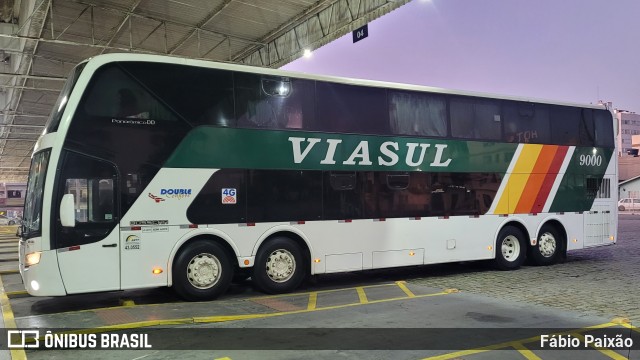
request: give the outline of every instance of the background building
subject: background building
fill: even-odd
[[[618,127],[620,131],[617,137],[618,153],[619,156],[625,154],[632,149],[632,135],[640,135],[640,114],[624,110],[616,110],[613,111],[618,122]]]
[[[22,216],[26,192],[26,183],[0,183],[0,215],[4,215],[11,218],[20,217]]]
[[[619,182],[619,199],[628,198],[640,198],[640,176],[637,176],[624,181]]]

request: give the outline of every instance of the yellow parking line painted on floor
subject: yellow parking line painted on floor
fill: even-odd
[[[353,303],[317,308],[313,310],[298,310],[283,312],[264,313],[260,314],[238,315],[221,316],[199,317],[194,318],[194,323],[208,323],[232,321],[254,319],[271,317],[289,315],[313,312],[329,310],[334,310],[357,306],[381,303],[401,300],[405,300],[429,297],[445,295],[449,294],[440,291],[439,293],[417,295],[413,298],[403,297],[384,299],[369,301],[366,303]]]
[[[6,296],[10,298],[16,297],[17,296],[28,295],[28,292],[25,290],[18,290],[20,291],[16,291],[6,292]]]
[[[312,292],[302,292],[298,293],[294,293],[274,295],[261,296],[249,298],[247,300],[253,301],[257,299],[265,299],[286,297],[290,297],[300,295],[306,295]],[[349,288],[344,288],[324,290],[316,291],[312,291],[318,294],[322,294],[336,292],[344,291],[353,290],[357,289],[357,287],[353,287]],[[397,283],[386,283],[382,284],[378,284],[374,285],[362,286],[364,288],[368,289],[373,288],[384,287],[397,286]]]
[[[360,303],[363,304],[365,304],[369,302],[367,298],[366,294],[363,287],[357,287],[356,289]]]
[[[525,347],[522,343],[518,342],[513,342],[512,347],[516,350],[528,360],[542,360],[541,358],[536,355],[530,350]]]
[[[640,332],[640,328],[637,327],[627,323],[621,323],[623,324],[619,324],[619,325],[632,330],[638,332]]]
[[[630,323],[630,320],[628,318],[624,317],[616,317],[611,320],[612,323],[620,324],[625,323]]]
[[[119,302],[121,306],[126,307],[132,307],[136,305],[134,300],[128,299],[120,299]]]
[[[240,301],[252,301],[264,299],[268,299],[288,297],[307,296],[312,293],[321,294],[342,291],[354,290],[357,288],[346,288],[342,289],[336,289],[317,291],[312,292],[294,293],[277,295],[246,298]],[[117,306],[111,306],[78,310],[65,311],[56,313],[57,314],[69,314],[90,312],[113,309],[122,309],[122,304]],[[170,304],[179,304],[184,302],[178,301],[174,301],[170,302],[132,305],[136,307],[155,307]],[[369,301],[369,303],[374,303],[388,301],[406,300],[409,297],[395,297],[397,298],[392,298],[373,301]],[[418,295],[414,296],[417,298],[441,295],[447,295],[451,292],[444,291],[440,293]],[[394,283],[382,284],[367,286],[363,288],[374,288],[388,286],[396,286],[395,282]],[[17,270],[9,270],[5,272],[0,271],[0,275],[13,274],[19,274]],[[207,303],[210,301],[202,301],[198,302],[194,302],[194,304],[203,303]],[[360,305],[360,303],[355,303],[356,305]]]
[[[309,294],[309,298],[307,310],[312,310],[316,309],[317,301],[317,292],[313,292]]]
[[[4,271],[0,271],[0,275],[6,275],[17,274],[20,272],[17,270],[2,270]]]
[[[137,322],[114,325],[103,326],[90,329],[71,330],[58,333],[57,334],[73,333],[78,334],[84,334],[99,333],[113,331],[118,331],[135,329],[156,326],[183,325],[190,324],[194,324],[193,318],[183,318],[181,319],[155,320]]]
[[[399,288],[410,298],[415,297],[415,294],[406,286],[406,282],[404,281],[397,281],[396,283]]]
[[[612,359],[617,360],[627,360],[627,358],[616,352],[607,348],[601,348],[594,346],[590,344],[590,347],[598,351],[604,355]],[[586,338],[579,333],[571,333],[571,335],[580,339],[582,343],[584,343]]]
[[[422,360],[443,360],[458,359],[463,356],[471,355],[500,349],[500,347],[494,346],[489,346],[481,348],[459,351],[452,353],[446,354],[425,358]]]
[[[10,305],[9,300],[4,290],[4,285],[0,277],[0,306],[2,310],[2,314],[4,323],[4,327],[7,329],[16,329],[17,327],[14,316]],[[10,352],[12,360],[19,360],[26,359],[26,352],[22,349],[11,349]]]
[[[232,359],[228,357],[224,357],[222,358],[217,358],[213,360],[232,360]]]

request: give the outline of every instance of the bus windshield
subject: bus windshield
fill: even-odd
[[[23,229],[23,238],[29,238],[41,235],[43,197],[45,180],[49,160],[50,150],[45,150],[34,155],[32,161],[28,179],[27,193],[25,201]]]

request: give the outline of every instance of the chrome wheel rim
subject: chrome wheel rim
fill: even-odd
[[[292,253],[284,249],[279,249],[272,252],[269,256],[266,263],[266,270],[267,274],[271,280],[277,283],[282,283],[291,279],[295,273],[296,267],[296,263],[295,258]]]
[[[222,270],[221,264],[217,257],[208,253],[202,253],[193,257],[189,262],[187,266],[187,274],[188,280],[193,287],[200,289],[208,289],[214,286],[219,281]]]
[[[501,247],[502,254],[504,259],[510,262],[515,261],[518,257],[520,253],[520,244],[517,238],[512,235],[508,235],[510,236],[505,237],[502,242]]]
[[[557,245],[556,238],[550,233],[546,232],[540,236],[539,241],[539,248],[540,254],[544,257],[548,258],[554,255],[556,251]]]

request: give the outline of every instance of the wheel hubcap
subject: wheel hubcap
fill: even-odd
[[[285,282],[291,278],[295,272],[296,268],[296,263],[295,258],[292,253],[284,249],[279,249],[272,252],[266,262],[266,270],[269,277],[272,281],[279,283]]]
[[[206,253],[202,253],[194,257],[193,257],[187,266],[187,276],[190,284],[199,289],[207,289],[212,287],[217,283],[220,278],[222,268],[219,260],[214,255]]]
[[[552,234],[547,232],[541,235],[539,241],[539,248],[541,255],[547,258],[553,256],[556,251],[556,239]]]
[[[509,235],[503,239],[501,247],[502,254],[504,259],[511,262],[517,259],[520,253],[520,244],[517,238],[513,235]]]

